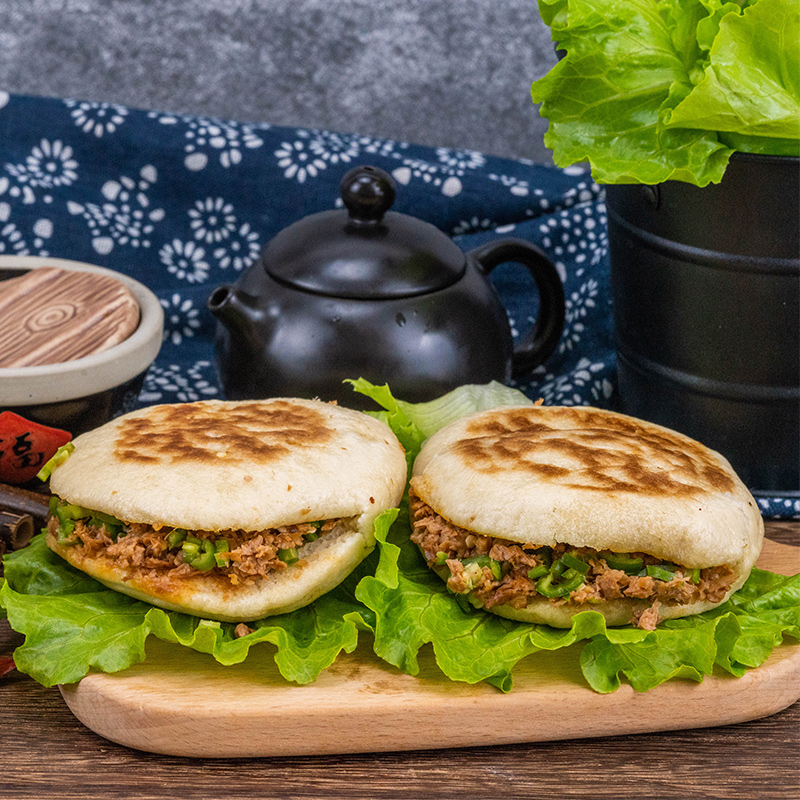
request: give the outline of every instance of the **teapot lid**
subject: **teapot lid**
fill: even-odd
[[[395,199],[396,187],[390,175],[381,169],[365,165],[348,170],[341,182],[341,194],[345,209],[322,212],[307,216],[278,233],[267,245],[261,255],[262,267],[277,281],[301,290],[334,297],[360,299],[385,299],[425,294],[455,283],[464,273],[466,266],[465,254],[451,239],[434,226],[410,215],[389,211]]]

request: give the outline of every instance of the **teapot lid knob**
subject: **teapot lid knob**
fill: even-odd
[[[340,181],[341,198],[346,208],[315,213],[302,218],[278,233],[262,251],[260,263],[267,274],[285,286],[324,296],[365,300],[410,297],[440,290],[458,281],[466,272],[466,255],[453,240],[432,224],[407,214],[391,210],[396,194],[396,183],[388,172],[370,165],[362,165],[350,169]]]
[[[368,165],[362,165],[349,170],[342,178],[340,186],[342,200],[348,210],[351,221],[363,224],[373,224],[379,222],[394,203],[396,195],[396,185],[391,176],[382,169]]]

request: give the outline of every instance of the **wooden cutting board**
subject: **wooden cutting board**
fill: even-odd
[[[514,672],[514,689],[506,695],[488,685],[469,686],[442,678],[427,647],[420,654],[420,675],[406,676],[375,657],[366,643],[350,655],[343,655],[311,685],[297,686],[283,680],[275,667],[270,646],[254,647],[245,663],[224,668],[207,655],[156,640],[149,641],[146,661],[116,674],[92,673],[76,684],[60,687],[63,697],[76,717],[99,735],[129,747],[164,754],[207,758],[305,755],[408,750],[515,743],[672,730],[723,725],[760,718],[782,710],[800,698],[800,644],[780,645],[765,664],[738,679],[720,672],[699,683],[674,680],[643,694],[626,685],[606,696],[588,689],[578,664],[579,645],[559,651],[538,653],[522,661]],[[784,574],[800,572],[800,549],[767,540],[757,566]]]

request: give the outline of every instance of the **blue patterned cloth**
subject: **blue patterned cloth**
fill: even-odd
[[[215,321],[205,303],[214,286],[234,281],[276,233],[303,216],[339,205],[339,181],[346,170],[365,162],[388,170],[399,184],[396,209],[436,224],[466,251],[498,236],[511,235],[536,243],[553,259],[565,283],[567,324],[558,348],[545,364],[516,385],[532,398],[542,397],[546,403],[615,406],[615,372],[605,210],[602,191],[580,167],[561,170],[472,151],[429,147],[333,131],[282,127],[133,109],[114,104],[0,94],[0,254],[47,255],[95,263],[132,276],[156,292],[166,312],[164,347],[146,377],[138,403],[189,401],[222,396],[211,353]],[[515,336],[529,326],[536,315],[535,293],[525,270],[501,266],[492,276],[508,311]],[[784,498],[759,498],[762,511],[767,516],[800,518],[800,502]]]

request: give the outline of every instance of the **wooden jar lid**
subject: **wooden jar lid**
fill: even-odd
[[[66,362],[106,350],[125,340],[137,327],[140,315],[139,306],[132,292],[123,283],[105,275],[42,266],[23,275],[0,282],[0,368],[44,365]]]

